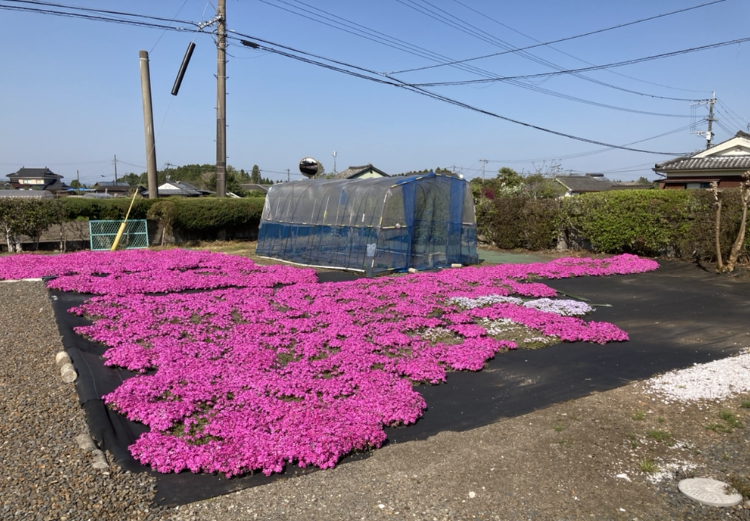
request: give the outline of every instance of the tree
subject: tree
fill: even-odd
[[[743,181],[740,186],[740,196],[742,208],[739,231],[730,251],[730,255],[725,269],[729,272],[733,271],[744,243],[746,231],[747,213],[747,208],[750,201],[750,170],[743,173]]]
[[[139,175],[134,173],[129,173],[120,177],[121,182],[127,182],[129,185],[134,186],[141,184],[144,184],[144,174]],[[73,187],[76,181],[72,181],[70,186]]]
[[[507,167],[502,167],[498,172],[498,174],[496,178],[499,182],[501,188],[516,188],[524,184],[523,176],[511,168]]]
[[[253,165],[252,171],[250,175],[250,182],[256,184],[261,184],[262,180],[260,170],[258,166],[259,165]]]

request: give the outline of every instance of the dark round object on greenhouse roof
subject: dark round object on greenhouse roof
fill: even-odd
[[[321,168],[321,164],[315,159],[311,157],[306,157],[299,161],[299,169],[301,173],[309,178],[316,176],[320,172]]]

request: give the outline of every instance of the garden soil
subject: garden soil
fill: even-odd
[[[750,410],[740,406],[747,396],[704,405],[667,404],[643,392],[639,381],[661,372],[733,355],[750,344],[748,327],[750,284],[715,275],[688,263],[662,262],[659,271],[644,274],[545,281],[554,288],[598,305],[592,319],[613,322],[630,334],[631,342],[604,345],[564,344],[534,351],[518,351],[499,355],[480,373],[451,372],[445,385],[419,387],[429,406],[423,418],[414,426],[388,430],[388,446],[346,461],[333,470],[302,473],[292,468],[272,481],[259,475],[227,480],[219,476],[156,475],[156,502],[184,506],[158,509],[152,516],[180,519],[372,519],[381,517],[413,519],[750,519],[750,511],[744,504],[728,509],[702,506],[678,493],[676,478],[695,475],[723,479],[750,493],[750,428],[733,427],[719,418],[731,411],[740,426],[750,421]],[[86,407],[94,435],[124,468],[136,471],[122,451],[139,428],[100,408],[96,414]],[[70,345],[81,338],[65,333],[73,324],[59,312],[68,307],[70,295],[51,293],[64,341],[78,367],[91,367],[94,375],[102,368],[95,348]],[[86,371],[80,370],[79,394],[84,404],[128,374],[118,373],[84,384]],[[219,494],[228,494],[206,501],[197,500]],[[102,429],[108,423],[115,426],[106,434]]]

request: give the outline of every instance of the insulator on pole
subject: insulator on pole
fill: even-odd
[[[190,42],[187,49],[178,72],[178,74],[172,89],[171,94],[175,96],[178,94],[182,81],[186,71],[193,52],[195,47],[195,42]]]

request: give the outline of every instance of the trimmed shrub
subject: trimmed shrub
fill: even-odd
[[[693,221],[701,210],[690,192],[684,191],[628,190],[582,194],[564,199],[562,209],[562,227],[570,243],[575,244],[587,239],[595,251],[610,253],[638,253],[646,255],[677,254],[689,239]]]
[[[559,200],[553,199],[536,199],[526,195],[496,195],[492,200],[483,200],[477,207],[477,222],[479,233],[483,239],[503,249],[523,248],[533,250],[548,249],[554,247],[556,238],[558,234],[561,206]]]
[[[715,260],[714,231],[715,208],[712,193],[702,190],[630,190],[592,193],[560,199],[535,199],[525,195],[496,196],[492,200],[479,195],[476,207],[478,232],[484,240],[504,249],[526,248],[532,251],[553,248],[558,237],[563,237],[569,247],[588,249],[602,253],[632,253],[649,256],[676,256],[688,259]],[[731,245],[739,230],[741,214],[739,189],[727,189],[722,192],[723,203],[721,233],[722,255],[728,255]],[[745,239],[743,255],[746,260],[750,254],[750,232]]]

